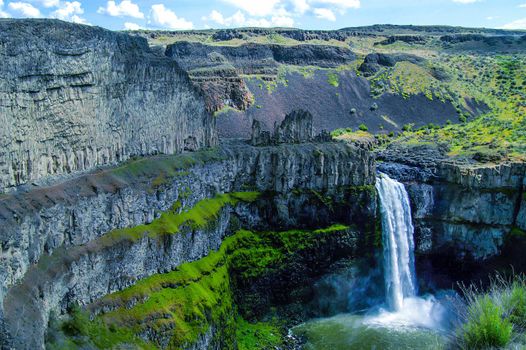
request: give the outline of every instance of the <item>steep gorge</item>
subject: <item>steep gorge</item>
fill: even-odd
[[[218,247],[223,238],[229,234],[230,210],[217,210],[203,220],[217,222],[213,226],[185,225],[171,235],[155,237],[141,232],[153,232],[147,227],[131,232],[114,230],[152,222],[175,204],[172,210],[181,213],[218,193],[230,193],[248,188],[262,194],[264,200],[255,202],[255,207],[236,210],[238,219],[246,223],[241,227],[261,229],[307,227],[321,227],[337,222],[358,225],[370,231],[374,229],[375,196],[371,189],[374,178],[373,160],[367,152],[343,144],[331,143],[252,147],[243,143],[223,145],[219,150],[180,156],[161,156],[148,160],[138,160],[109,171],[96,172],[65,183],[32,193],[5,196],[2,201],[4,235],[2,245],[4,312],[8,338],[21,347],[24,343],[41,348],[50,309],[62,311],[74,303],[87,304],[111,292],[120,290],[140,279],[155,273],[170,271],[184,262],[199,259]],[[17,329],[26,329],[23,336],[18,335]],[[223,203],[231,208],[231,201]]]

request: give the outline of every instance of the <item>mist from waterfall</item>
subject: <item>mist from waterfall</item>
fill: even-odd
[[[385,285],[387,293],[387,300],[390,307],[393,311],[400,311],[404,304],[404,299],[410,297],[414,297],[417,293],[415,272],[413,228],[409,198],[404,185],[390,178],[386,175],[380,173],[377,178],[376,187],[380,201],[380,208],[383,236]]]

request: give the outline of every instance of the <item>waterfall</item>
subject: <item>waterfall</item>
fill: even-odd
[[[393,311],[400,311],[404,304],[404,299],[416,296],[417,292],[416,287],[414,260],[414,248],[413,229],[409,198],[404,185],[388,177],[387,175],[380,173],[377,178],[376,187],[380,201],[380,207],[382,223],[384,255],[385,282],[388,304]]]

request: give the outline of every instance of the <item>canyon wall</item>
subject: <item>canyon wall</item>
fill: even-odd
[[[124,161],[134,156],[162,153],[168,154],[210,146],[216,143],[213,118],[207,113],[200,92],[193,88],[186,74],[170,59],[153,53],[144,39],[95,27],[50,20],[22,20],[0,19],[0,124],[0,193],[15,186],[41,180],[56,175],[68,174]]]
[[[0,204],[2,231],[1,269],[4,337],[6,344],[20,348],[42,348],[50,310],[60,312],[73,303],[86,304],[114,291],[120,290],[149,275],[172,270],[181,263],[206,256],[211,249],[217,249],[223,237],[229,233],[228,226],[232,210],[225,207],[214,225],[202,229],[182,228],[180,233],[158,238],[143,236],[135,239],[107,236],[108,232],[149,222],[178,203],[177,211],[181,212],[216,194],[250,189],[266,195],[248,210],[246,205],[235,208],[247,227],[266,229],[273,227],[314,227],[335,222],[345,222],[369,228],[374,219],[376,205],[373,184],[375,175],[373,158],[365,151],[339,143],[312,143],[259,147],[234,143],[222,146],[219,150],[137,160],[117,168],[82,176],[64,183],[35,191],[5,195]],[[325,197],[334,199],[334,203],[325,203]]]
[[[445,271],[452,279],[472,276],[484,271],[493,272],[492,269],[503,268],[493,264],[495,260],[502,260],[507,267],[514,266],[520,270],[523,264],[519,256],[506,255],[506,250],[517,232],[525,232],[526,202],[525,198],[526,178],[526,165],[521,163],[487,164],[453,163],[438,152],[425,148],[404,150],[394,146],[380,153],[379,158],[384,161],[378,164],[379,170],[386,173],[404,183],[411,197],[415,227],[416,252],[424,260],[430,260],[437,270]]]

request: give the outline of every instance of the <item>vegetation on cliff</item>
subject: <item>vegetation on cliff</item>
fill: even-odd
[[[87,312],[74,307],[68,320],[61,322],[55,321],[48,337],[48,346],[55,349],[92,347],[101,348],[111,348],[117,346],[134,346],[145,349],[166,348],[186,348],[208,336],[213,338],[212,342],[224,348],[255,349],[276,346],[282,343],[283,331],[276,322],[248,322],[238,315],[236,303],[244,303],[243,298],[235,298],[238,292],[232,282],[233,278],[238,285],[242,281],[253,281],[284,268],[295,261],[297,254],[321,245],[331,235],[337,235],[349,229],[343,225],[335,225],[328,228],[311,231],[294,230],[283,232],[254,232],[242,230],[225,239],[220,249],[197,261],[185,263],[174,271],[149,277],[120,292],[110,294],[87,309],[94,311],[103,311],[90,320]],[[249,200],[254,197],[247,194]]]
[[[449,157],[456,158],[471,159],[483,162],[494,162],[508,159],[517,160],[525,160],[526,150],[526,56],[519,54],[486,55],[486,56],[450,53],[435,57],[429,57],[426,65],[403,62],[396,63],[393,67],[383,67],[380,72],[370,78],[372,85],[372,93],[379,95],[386,93],[400,94],[406,98],[412,95],[422,94],[430,98],[452,103],[458,111],[458,120],[451,120],[444,126],[429,124],[416,128],[409,124],[402,126],[403,133],[393,142],[410,145],[430,143],[440,143],[447,146]],[[486,110],[479,117],[472,117],[474,111],[481,108]]]
[[[150,223],[129,228],[114,230],[103,237],[104,240],[115,241],[123,238],[132,239],[141,239],[145,234],[152,238],[161,235],[178,233],[181,227],[188,226],[194,229],[204,228],[216,219],[223,208],[228,205],[233,206],[240,202],[254,202],[259,196],[260,192],[232,192],[234,193],[218,194],[212,198],[204,199],[198,202],[195,206],[188,210],[181,211],[181,202],[179,201],[174,204],[170,210],[163,212],[159,218]]]

